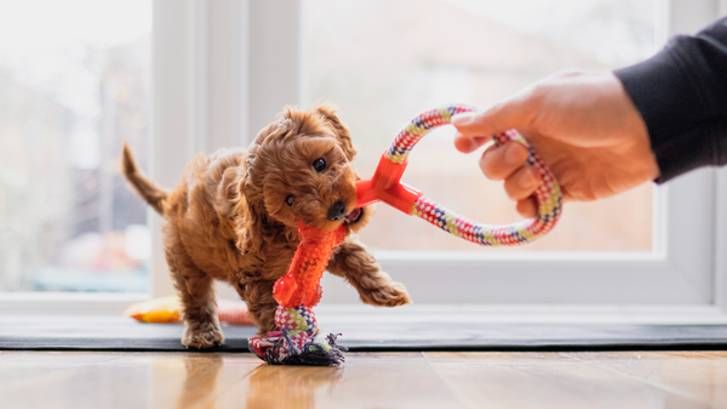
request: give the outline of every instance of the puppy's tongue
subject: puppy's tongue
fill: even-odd
[[[354,210],[345,216],[345,222],[350,224],[358,222],[361,218],[363,212],[362,208],[355,208]]]

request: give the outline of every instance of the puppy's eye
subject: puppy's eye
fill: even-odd
[[[318,172],[321,172],[326,169],[327,165],[326,160],[322,157],[317,159],[312,163],[313,168]]]
[[[285,198],[285,202],[288,206],[292,206],[294,203],[295,199],[293,195],[289,195]]]

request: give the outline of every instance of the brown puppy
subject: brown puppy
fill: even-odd
[[[334,229],[344,222],[354,233],[366,224],[371,210],[355,207],[355,182],[358,177],[350,165],[355,153],[348,130],[330,107],[321,106],[309,111],[288,108],[279,118],[261,131],[247,152],[223,150],[210,155],[198,155],[187,166],[181,183],[169,193],[140,174],[128,146],[124,147],[122,165],[125,176],[141,196],[165,218],[164,237],[166,259],[184,308],[185,331],[181,342],[189,348],[207,348],[220,345],[224,340],[217,317],[212,279],[224,280],[234,287],[257,321],[260,333],[272,329],[276,303],[272,296],[273,282],[286,271],[299,240],[295,226],[298,221],[321,228]],[[343,277],[355,287],[364,303],[383,306],[395,306],[409,303],[409,297],[405,289],[380,270],[373,256],[356,240],[349,238],[335,252],[328,266],[329,272]]]

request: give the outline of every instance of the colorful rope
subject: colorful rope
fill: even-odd
[[[345,360],[340,346],[336,345],[336,335],[330,334],[325,337],[321,336],[312,307],[301,306],[293,308],[278,306],[275,312],[275,324],[276,330],[270,331],[263,335],[254,336],[248,339],[248,345],[250,350],[263,360],[271,364],[298,365],[340,365]]]
[[[510,225],[489,225],[473,222],[437,204],[424,196],[418,197],[410,213],[421,218],[449,233],[478,244],[488,246],[515,245],[532,241],[551,230],[558,220],[562,209],[561,190],[553,174],[537,155],[535,151],[515,129],[494,136],[494,145],[501,145],[509,141],[514,140],[527,146],[529,151],[528,162],[536,171],[543,183],[534,193],[537,204],[537,218]],[[450,123],[453,116],[460,113],[474,111],[470,108],[459,105],[455,105],[424,112],[412,120],[409,125],[400,132],[383,156],[396,164],[405,164],[412,148],[432,129]]]

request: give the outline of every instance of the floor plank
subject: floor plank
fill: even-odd
[[[727,352],[499,353],[351,353],[343,368],[265,366],[248,354],[58,352],[40,352],[0,351],[0,407],[15,408],[216,408],[276,409],[347,408],[619,408],[683,409],[727,407]]]
[[[432,366],[469,407],[476,408],[620,408],[708,408],[713,406],[708,397],[685,394],[646,381],[642,378],[604,366],[596,353],[588,360],[580,359],[579,354],[544,353],[516,354],[509,353],[489,354],[435,354],[426,355]],[[643,364],[626,353],[623,359],[638,367]],[[658,354],[653,356],[654,361],[671,361],[673,357]],[[663,376],[668,376],[678,369],[674,367],[663,367]]]
[[[665,352],[656,354],[639,352],[629,353],[589,353],[569,354],[575,359],[620,373],[649,384],[676,395],[681,396],[720,408],[727,408],[727,352]]]

